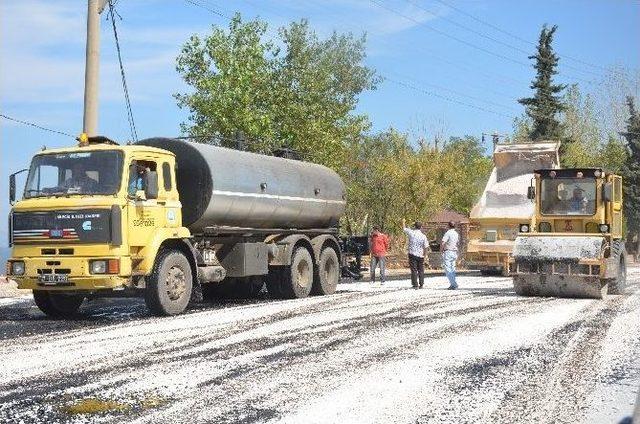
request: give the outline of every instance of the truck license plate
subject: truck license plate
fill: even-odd
[[[42,283],[46,285],[53,285],[61,283],[67,283],[68,281],[68,275],[62,274],[43,274],[39,275],[38,280]]]

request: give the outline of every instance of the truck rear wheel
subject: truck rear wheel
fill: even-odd
[[[39,309],[48,316],[54,318],[68,318],[74,316],[84,300],[84,296],[80,295],[59,293],[55,293],[39,290],[34,290],[33,293],[34,300]]]
[[[325,247],[321,252],[318,263],[318,265],[313,284],[313,294],[326,295],[335,293],[340,276],[340,267],[337,253],[332,247]]]
[[[283,267],[269,276],[270,283],[268,287],[271,296],[291,299],[307,297],[310,293],[313,285],[314,268],[311,253],[305,247],[299,246],[293,252],[290,266]]]
[[[161,250],[155,262],[153,270],[146,283],[145,296],[145,302],[151,313],[158,316],[168,316],[182,313],[186,308],[189,303],[193,286],[193,281],[191,267],[188,260],[181,251],[168,249],[170,250]]]

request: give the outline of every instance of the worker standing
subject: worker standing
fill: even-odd
[[[411,272],[411,278],[413,289],[422,289],[424,284],[424,260],[425,252],[429,247],[427,237],[422,231],[422,222],[416,221],[412,229],[406,227],[406,222],[403,218],[402,224],[403,230],[408,237],[408,253],[409,265]]]
[[[380,226],[374,226],[370,237],[371,255],[370,273],[371,283],[375,283],[375,275],[376,267],[379,266],[380,270],[380,280],[382,286],[385,282],[386,255],[389,248],[389,239],[388,235],[381,232]]]
[[[444,235],[441,242],[441,249],[443,257],[443,265],[445,273],[449,281],[449,290],[456,290],[458,287],[456,280],[456,276],[455,269],[458,256],[458,250],[459,234],[455,231],[455,222],[449,222],[448,224],[449,230]]]

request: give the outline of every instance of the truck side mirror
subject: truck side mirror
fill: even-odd
[[[528,189],[527,194],[527,198],[531,200],[534,200],[535,198],[535,187],[533,186],[529,186]]]
[[[602,195],[604,201],[609,202],[613,200],[613,184],[609,182],[603,185],[603,191]]]
[[[9,201],[12,206],[15,203],[16,199],[16,175],[20,174],[27,171],[27,169],[23,169],[19,171],[14,173],[9,176]]]
[[[146,171],[144,179],[144,190],[146,199],[158,199],[158,176],[157,172],[153,171]]]

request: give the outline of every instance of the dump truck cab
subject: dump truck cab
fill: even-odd
[[[498,274],[509,275],[509,266],[515,239],[518,234],[519,224],[530,220],[534,212],[534,206],[527,198],[527,187],[533,177],[534,170],[541,168],[557,168],[559,163],[559,141],[539,141],[526,143],[498,143],[494,145],[493,157],[494,167],[481,196],[470,212],[470,223],[469,238],[465,258],[468,267],[479,270],[484,274]]]
[[[626,279],[625,254],[622,229],[622,178],[598,168],[581,168],[577,169],[537,169],[528,191],[528,198],[535,204],[535,212],[529,222],[522,223],[515,243],[512,264],[514,286],[518,294],[551,296],[600,298],[608,293],[615,294],[623,292]]]
[[[85,140],[76,147],[60,149],[43,150],[34,156],[30,166],[22,199],[14,204],[9,219],[9,233],[12,256],[7,263],[7,274],[18,283],[19,289],[33,289],[38,303],[38,296],[52,302],[47,293],[64,294],[63,302],[69,303],[93,294],[134,289],[137,276],[148,274],[153,266],[155,256],[160,244],[172,239],[178,240],[189,236],[189,230],[181,226],[181,207],[175,181],[175,158],[172,153],[152,147],[137,145],[120,146],[102,137],[96,141]]]

